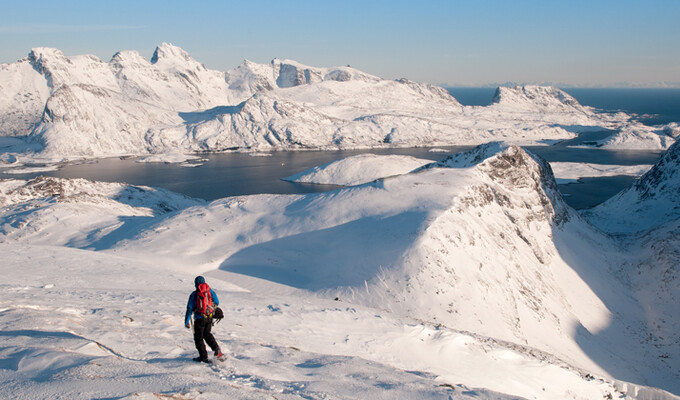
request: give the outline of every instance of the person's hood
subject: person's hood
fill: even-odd
[[[198,289],[199,284],[205,283],[205,278],[202,276],[197,276],[194,281],[196,289]]]

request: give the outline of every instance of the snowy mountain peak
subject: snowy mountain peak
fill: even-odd
[[[525,86],[505,87],[498,87],[491,104],[514,107],[521,106],[525,107],[529,106],[540,107],[546,109],[560,109],[584,112],[586,108],[579,104],[577,100],[565,92],[557,88],[550,86],[524,85]]]
[[[44,47],[37,47],[32,49],[31,50],[28,56],[30,60],[38,64],[39,64],[45,59],[64,59],[66,58],[62,51],[58,49],[54,48]]]
[[[110,64],[115,68],[120,68],[124,66],[130,67],[131,66],[142,66],[140,65],[149,66],[149,61],[142,56],[139,52],[131,50],[126,51],[120,51],[114,54],[111,59]]]
[[[454,154],[424,168],[437,167],[460,168],[467,168],[478,164],[498,153],[508,148],[511,145],[503,142],[490,142],[478,146],[468,151]]]
[[[37,47],[32,49],[29,53],[28,58],[32,65],[39,73],[44,74],[50,82],[51,74],[50,67],[55,64],[60,63],[69,63],[68,58],[57,48]]]
[[[472,150],[468,156],[461,156],[461,160],[481,160],[485,156],[493,154],[477,165],[477,169],[487,175],[491,180],[513,192],[519,191],[524,192],[530,197],[525,198],[525,206],[534,208],[535,215],[539,220],[545,216],[559,226],[571,219],[569,209],[557,187],[551,167],[545,160],[532,154],[516,145],[508,145],[500,143],[489,143]],[[493,200],[506,207],[510,204],[505,197],[494,193]]]
[[[150,61],[153,64],[159,66],[193,69],[206,70],[205,66],[195,60],[183,49],[177,46],[165,42],[158,46],[157,46]]]
[[[638,180],[634,186],[634,190],[638,191],[641,199],[660,197],[664,197],[673,201],[676,205],[676,207],[680,207],[680,142],[675,142],[664,154],[654,167]]]

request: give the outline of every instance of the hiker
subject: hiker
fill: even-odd
[[[222,357],[222,353],[217,342],[211,332],[213,312],[214,308],[220,303],[216,294],[207,284],[203,276],[197,276],[194,281],[196,289],[189,297],[185,319],[185,324],[186,328],[190,328],[191,316],[194,315],[194,341],[200,356],[193,359],[194,361],[208,363],[212,362],[208,358],[205,343],[207,343],[213,351],[216,358]]]

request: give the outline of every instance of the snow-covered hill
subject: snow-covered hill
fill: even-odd
[[[420,159],[410,156],[388,155],[363,154],[349,157],[310,169],[282,179],[294,182],[351,186],[370,182],[377,179],[404,174],[431,163],[431,160]]]
[[[194,273],[204,273],[226,292],[228,342],[234,352],[230,365],[215,368],[206,383],[213,392],[221,379],[236,385],[241,376],[269,394],[281,386],[294,398],[319,392],[336,393],[339,389],[317,374],[305,379],[316,389],[292,389],[301,376],[286,358],[292,355],[298,366],[315,357],[317,368],[352,375],[360,359],[368,361],[377,374],[397,381],[398,371],[417,371],[418,378],[435,376],[444,385],[475,387],[485,396],[493,391],[526,398],[601,398],[617,389],[639,399],[675,397],[650,386],[678,393],[680,348],[677,338],[677,249],[677,225],[664,225],[632,243],[623,243],[595,228],[562,201],[548,164],[514,145],[491,143],[407,174],[331,192],[305,195],[262,195],[228,198],[205,204],[148,189],[70,180],[3,181],[0,240],[8,271],[31,271],[24,286],[47,289],[43,295],[18,291],[19,277],[7,282],[14,295],[2,297],[4,324],[16,317],[22,299],[32,305],[31,318],[20,319],[21,333],[4,355],[3,365],[26,365],[32,357],[51,354],[32,369],[18,367],[6,374],[16,383],[44,373],[52,383],[57,348],[98,343],[103,350],[86,354],[91,364],[99,355],[109,357],[106,367],[128,376],[159,358],[173,373],[187,368],[173,359],[191,353],[191,343],[177,340],[184,298],[175,286],[183,282],[189,286]],[[98,251],[81,253],[47,247],[43,255],[85,284],[92,295],[112,302],[114,310],[77,312],[77,323],[62,322],[45,300],[66,308],[87,309],[86,300],[61,279],[54,287],[44,287],[60,276],[20,249],[38,245],[73,247]],[[154,287],[158,294],[123,287],[115,290],[91,278],[81,278],[84,269],[115,268],[134,276],[132,265],[154,264],[149,276],[169,271]],[[427,380],[412,378],[390,397],[414,393],[437,398],[442,392],[426,392]],[[43,327],[55,325],[55,332],[76,332],[52,344],[30,345],[30,337],[45,337]],[[146,317],[136,306],[150,301],[174,310]],[[97,368],[68,365],[71,376],[102,375]],[[141,339],[148,330],[173,338],[170,344],[155,344],[158,338]],[[663,188],[672,175],[660,174],[658,185]],[[153,371],[155,386],[168,380]],[[258,353],[255,343],[265,344],[266,353]],[[175,393],[189,383],[171,384]],[[148,281],[146,272],[138,272],[139,282]],[[78,268],[66,267],[79,257]],[[124,332],[135,340],[119,339]],[[456,389],[449,396],[465,396]]]
[[[15,242],[100,249],[107,248],[121,237],[125,237],[125,232],[132,231],[154,219],[185,208],[204,203],[200,200],[193,199],[162,189],[131,186],[115,183],[94,182],[82,179],[71,180],[48,177],[39,177],[29,181],[13,180],[0,180],[0,207],[2,211],[2,223],[0,227],[1,241],[9,243]]]
[[[26,59],[0,67],[0,135],[25,136],[24,152],[16,146],[9,150],[22,162],[38,158],[44,161],[117,155],[200,151],[296,149],[367,148],[390,146],[427,146],[482,143],[494,140],[508,140],[525,143],[572,138],[577,132],[590,129],[611,129],[617,131],[612,138],[602,141],[603,145],[621,148],[667,148],[675,141],[676,131],[672,126],[652,128],[637,123],[624,114],[601,114],[580,105],[569,95],[555,88],[532,86],[499,89],[493,104],[487,107],[463,107],[444,89],[403,79],[395,81],[382,79],[349,67],[320,68],[307,66],[290,60],[274,60],[267,65],[246,61],[232,70],[224,72],[208,69],[179,47],[165,43],[157,48],[149,61],[134,51],[117,52],[108,63],[93,56],[66,56],[58,49],[34,48]],[[36,154],[29,144],[41,146]]]

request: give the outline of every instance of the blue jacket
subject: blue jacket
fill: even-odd
[[[187,309],[185,315],[185,325],[190,324],[192,312],[194,315],[194,320],[204,318],[200,313],[196,313],[197,305],[197,299],[196,301],[197,291],[193,291],[189,297],[187,305]],[[214,305],[219,305],[219,300],[215,292],[211,288],[210,291]],[[197,288],[200,283],[205,283],[205,279],[201,276],[200,276],[195,279],[195,285]]]

